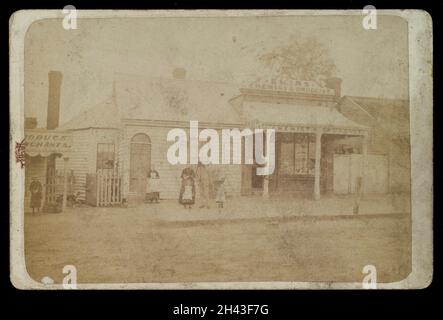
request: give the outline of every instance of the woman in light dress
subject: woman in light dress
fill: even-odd
[[[160,176],[157,170],[154,169],[149,172],[147,181],[146,198],[146,202],[155,203],[159,203],[160,195]]]

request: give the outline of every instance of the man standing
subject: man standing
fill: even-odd
[[[37,209],[37,214],[39,211],[41,206],[42,194],[42,189],[43,189],[41,184],[36,177],[33,177],[30,186],[31,197],[30,202],[30,206],[32,210],[33,215],[35,213],[35,209]]]
[[[208,170],[206,166],[200,162],[197,164],[196,175],[198,190],[198,196],[199,200],[201,203],[199,207],[200,208],[210,208],[209,203],[209,197],[210,179]]]

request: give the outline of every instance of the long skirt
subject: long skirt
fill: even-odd
[[[31,193],[30,207],[33,208],[40,208],[41,206],[42,195],[41,192],[37,192],[39,193]]]
[[[225,190],[224,183],[218,183],[216,188],[216,202],[219,203],[224,203],[225,201]]]

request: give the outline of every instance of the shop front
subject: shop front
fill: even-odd
[[[309,132],[308,128],[302,132],[297,132],[295,127],[286,131],[276,128],[275,156],[276,168],[271,176],[260,176],[256,174],[256,166],[243,166],[243,194],[262,194],[277,197],[281,195],[288,196],[313,197],[318,200],[321,194],[334,193],[334,183],[345,178],[334,174],[334,159],[336,155],[343,154],[343,146],[352,146],[344,152],[348,154],[359,155],[358,160],[363,164],[367,156],[366,139],[365,131],[361,129],[347,129],[346,132],[336,133],[331,128],[313,129],[318,132]],[[365,175],[362,166],[354,180]],[[351,182],[355,184],[356,180]],[[362,189],[364,181],[362,181]]]
[[[25,158],[25,208],[36,212],[60,212],[67,206],[68,196],[73,194],[73,184],[74,176],[69,169],[69,160],[71,156],[72,137],[69,132],[57,130],[35,129],[26,129],[24,142]],[[61,170],[56,170],[56,161],[63,161],[63,166]]]
[[[315,199],[319,199],[321,194],[334,192],[334,180],[341,179],[338,175],[334,177],[334,155],[345,152],[362,155],[359,159],[361,163],[360,171],[354,180],[358,179],[363,189],[365,177],[365,163],[367,155],[367,139],[368,131],[367,127],[356,123],[343,116],[336,108],[337,102],[335,97],[327,92],[301,96],[296,92],[281,89],[273,87],[241,89],[242,94],[238,99],[238,108],[241,112],[242,117],[248,123],[254,123],[257,128],[275,130],[275,171],[269,176],[257,176],[256,171],[256,166],[247,166],[243,169],[242,194],[255,194],[260,193],[266,196],[290,195],[311,196]]]

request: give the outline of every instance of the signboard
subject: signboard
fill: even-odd
[[[333,89],[325,87],[324,83],[319,84],[314,81],[305,81],[289,79],[262,79],[256,81],[248,87],[251,89],[268,90],[287,92],[299,93],[314,94],[331,95],[335,95],[335,91]]]
[[[24,141],[25,153],[30,156],[48,156],[51,154],[61,154],[67,157],[71,151],[72,143],[72,136],[70,132],[50,130],[25,130],[25,137]]]

